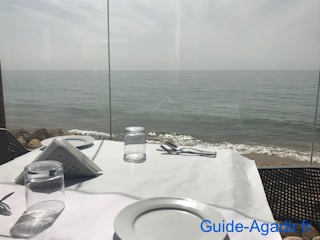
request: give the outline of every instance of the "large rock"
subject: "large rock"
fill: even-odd
[[[52,136],[49,134],[49,130],[44,128],[40,128],[42,129],[37,129],[32,133],[31,138],[32,139],[37,139],[41,141],[45,139],[49,138]]]
[[[28,144],[28,148],[33,149],[38,148],[42,146],[40,140],[36,139],[32,139]]]
[[[22,146],[24,146],[26,149],[28,147],[28,143],[27,142],[24,138],[20,136],[18,139],[18,140]]]
[[[22,128],[16,129],[10,130],[10,132],[17,138],[21,137],[30,136],[32,133],[28,130]]]
[[[51,129],[53,130],[48,130],[48,135],[51,137],[62,136],[69,135],[69,134],[66,130],[62,129]]]

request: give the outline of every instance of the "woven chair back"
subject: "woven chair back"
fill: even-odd
[[[5,163],[11,160],[28,152],[30,152],[28,150],[24,148],[20,142],[7,130],[2,128],[0,128],[0,165]]]
[[[259,171],[268,201],[274,217],[277,220],[291,220],[291,222],[301,223],[304,219],[313,225],[320,232],[320,168],[316,167],[280,167],[278,168],[260,168]]]

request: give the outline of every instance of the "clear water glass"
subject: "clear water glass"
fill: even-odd
[[[64,181],[63,164],[57,161],[49,160],[47,161],[41,161],[35,162],[30,164],[25,167],[24,176],[25,181],[26,197],[27,208],[28,208],[37,203],[45,201],[59,201],[64,203],[64,189],[65,191]]]
[[[64,209],[65,208],[64,193],[65,188],[64,183],[63,165],[60,162],[48,160],[50,161],[40,161],[29,164],[25,168],[24,174],[27,209],[11,229],[10,232],[12,237],[21,238],[28,238],[37,235],[52,225]]]
[[[134,126],[136,127],[129,127],[125,128],[124,139],[124,161],[135,163],[140,163],[145,161],[146,159],[146,131],[144,127],[138,127]]]

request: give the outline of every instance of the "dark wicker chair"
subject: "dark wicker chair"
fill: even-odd
[[[258,169],[260,174],[268,202],[274,217],[277,220],[291,220],[291,222],[301,223],[303,219],[310,223],[320,232],[320,168],[311,166],[305,167],[293,167],[261,167]]]
[[[0,129],[0,165],[1,165],[11,160],[28,152],[30,152],[28,150],[24,148],[21,144],[8,130],[1,128]]]

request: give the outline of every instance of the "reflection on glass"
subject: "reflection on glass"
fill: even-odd
[[[3,79],[7,126],[12,129],[21,127],[29,129],[38,128],[51,128],[97,130],[108,127],[108,95],[107,60],[107,42],[106,1],[102,0],[92,1],[39,1],[35,0],[25,1],[13,0],[13,1],[0,1],[0,14],[3,25],[0,43],[1,59],[3,74]],[[95,119],[100,119],[103,124],[96,124]]]
[[[318,113],[318,109],[320,93],[320,70],[319,72],[319,76],[317,92],[316,104],[314,117],[313,130],[312,139],[311,154],[311,158],[310,160],[311,166],[314,162],[314,152],[317,151],[317,146],[320,146],[317,143],[318,139],[317,138],[318,134],[317,133]]]
[[[154,1],[121,1],[111,4],[111,33],[113,96],[113,124],[115,132],[120,132],[123,127],[130,125],[143,125],[150,131],[148,139],[170,139],[180,144],[200,144],[204,142],[219,147],[234,148],[239,152],[254,159],[261,158],[261,164],[269,165],[268,161],[274,159],[273,164],[287,164],[291,162],[279,160],[278,157],[299,160],[310,160],[311,141],[319,66],[319,3],[313,3],[285,1],[280,2],[265,1],[252,3],[247,1],[233,2],[203,0],[199,1],[164,1],[161,6]],[[315,153],[316,162],[320,160],[318,149]]]
[[[180,144],[207,144],[222,147],[233,148],[243,154],[261,154],[249,156],[267,162],[269,158],[283,157],[299,160],[310,160],[310,154],[319,67],[319,1],[253,1],[242,0],[235,2],[205,0],[193,1],[189,0],[167,1],[145,0],[120,0],[110,2],[111,65],[113,133],[120,134],[126,126],[144,126],[149,132],[148,138],[156,140],[168,138]],[[0,48],[3,58],[5,100],[7,115],[7,125],[11,127],[40,127],[88,130],[108,132],[108,94],[106,1],[28,1],[24,1],[0,2],[0,11],[7,23],[0,40]],[[314,160],[320,161],[319,149],[316,144]]]

